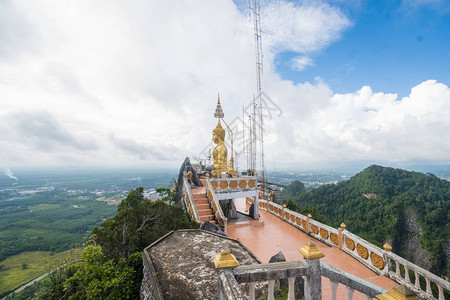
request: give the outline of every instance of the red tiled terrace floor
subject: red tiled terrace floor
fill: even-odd
[[[227,229],[227,235],[231,237],[239,240],[257,256],[263,263],[267,263],[271,257],[281,250],[288,261],[297,260],[302,260],[303,256],[297,250],[310,241],[314,243],[325,255],[322,261],[368,281],[385,289],[390,290],[398,284],[394,281],[384,276],[380,276],[375,273],[344,252],[335,247],[331,247],[313,238],[302,231],[287,223],[267,212],[260,210],[260,220],[250,221],[243,223],[229,223]],[[331,299],[331,292],[329,279],[322,277],[322,299]],[[337,294],[337,299],[346,299],[345,287],[339,284]],[[236,199],[236,206],[239,211],[243,211],[245,206],[245,199]],[[352,299],[364,299],[363,295],[356,290]]]

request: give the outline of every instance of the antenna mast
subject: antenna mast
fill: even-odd
[[[257,93],[257,99],[253,98],[253,116],[252,120],[253,132],[252,140],[254,143],[254,150],[252,153],[252,160],[253,170],[257,169],[256,168],[256,128],[257,118],[258,116],[259,128],[260,147],[261,157],[261,177],[263,184],[264,194],[265,196],[265,178],[264,149],[264,140],[263,138],[264,128],[262,95],[261,78],[263,71],[263,63],[262,40],[261,30],[260,11],[260,7],[259,0],[249,0],[249,7],[250,11],[253,15],[254,27],[255,45],[256,67]],[[250,1],[253,1],[253,8],[250,4]]]

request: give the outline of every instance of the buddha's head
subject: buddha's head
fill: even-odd
[[[224,141],[225,137],[225,130],[221,127],[220,118],[216,127],[213,131],[212,134],[212,140],[213,140],[215,144],[217,144]]]

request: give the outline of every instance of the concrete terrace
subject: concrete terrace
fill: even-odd
[[[283,221],[270,213],[260,210],[260,220],[256,220],[234,223],[228,223],[227,232],[228,236],[239,240],[257,256],[263,263],[267,263],[271,257],[280,251],[282,251],[287,261],[298,260],[302,260],[303,256],[297,250],[303,246],[311,240],[325,255],[322,261],[390,291],[391,289],[399,284],[387,277],[378,275],[347,254],[336,247],[331,247],[317,240],[291,225]],[[323,277],[322,280],[322,299],[330,299],[331,295],[331,289],[329,280]],[[238,210],[244,212],[248,209],[245,199],[234,199]],[[337,299],[346,299],[345,286],[339,285],[337,293]],[[352,299],[364,299],[364,295],[356,291]]]

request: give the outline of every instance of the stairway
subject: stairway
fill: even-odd
[[[217,223],[214,216],[212,209],[209,204],[206,193],[206,188],[204,185],[203,187],[199,187],[191,190],[193,199],[200,218],[202,223],[206,221],[208,221],[215,224]]]

